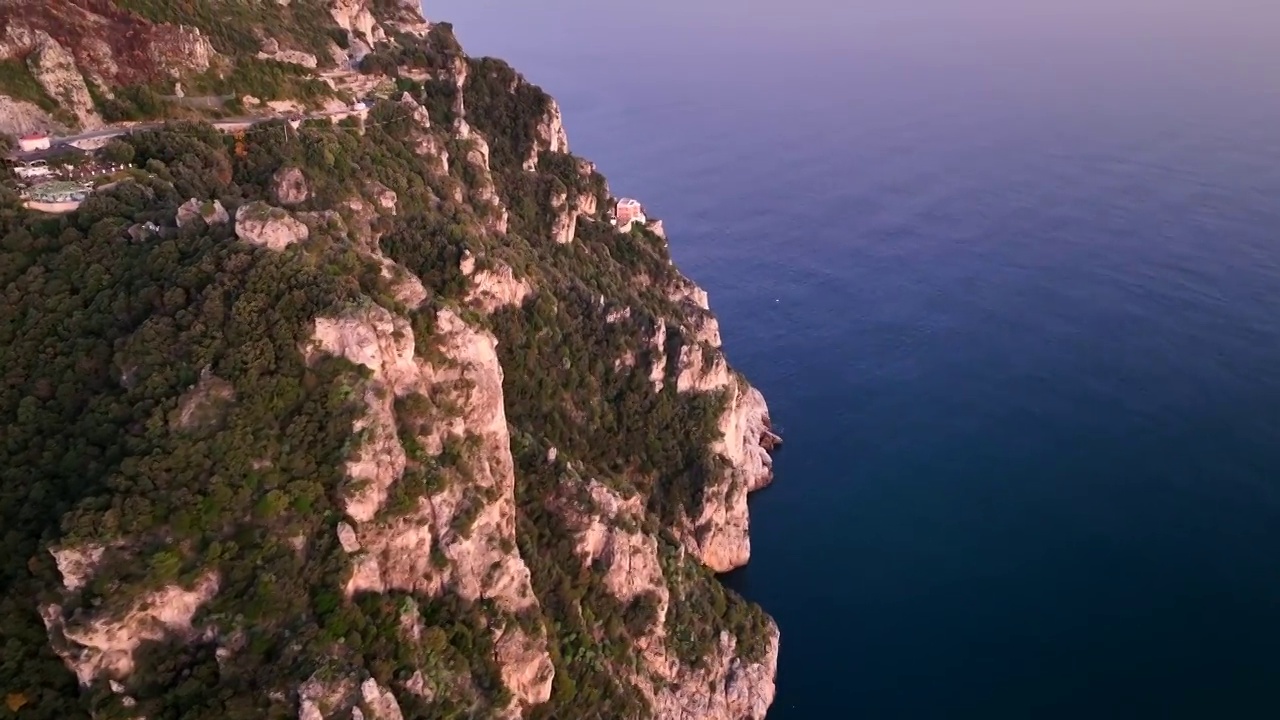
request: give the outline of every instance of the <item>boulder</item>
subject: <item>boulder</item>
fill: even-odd
[[[198,218],[203,220],[208,226],[228,222],[230,218],[224,206],[217,200],[203,202],[193,198],[179,206],[176,217],[178,227],[185,227],[193,222]]]
[[[288,206],[301,204],[310,198],[310,190],[304,174],[296,167],[286,166],[278,170],[275,174],[272,181],[272,190],[277,202],[282,205]]]
[[[237,210],[235,220],[235,230],[237,237],[246,242],[273,250],[281,251],[298,242],[305,241],[309,236],[309,231],[306,225],[292,216],[286,211],[255,201],[242,206]]]

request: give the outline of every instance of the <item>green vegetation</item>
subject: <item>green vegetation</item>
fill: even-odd
[[[535,140],[535,130],[549,107],[550,98],[538,87],[523,81],[511,66],[503,61],[491,58],[471,59],[471,66],[465,91],[465,100],[470,119],[489,141],[492,161],[495,166],[507,170],[518,168],[529,155]]]
[[[16,99],[31,102],[47,112],[54,112],[59,109],[55,100],[49,97],[36,80],[25,63],[19,59],[0,60],[0,94],[8,95]]]
[[[403,34],[397,35],[393,44],[382,45],[361,60],[361,71],[369,74],[380,73],[396,77],[404,70],[428,71],[434,73],[451,70],[455,61],[465,62],[463,53],[450,24],[441,22],[433,25],[425,38]]]
[[[313,72],[301,66],[274,60],[244,57],[237,60],[229,72],[212,70],[201,75],[190,78],[188,92],[194,95],[250,95],[264,101],[292,99],[311,104],[317,101],[334,95],[334,91],[322,81],[314,77]]]
[[[167,118],[176,110],[155,87],[144,85],[133,85],[116,88],[113,92],[113,97],[107,98],[90,82],[89,87],[95,103],[104,120],[108,122],[117,122],[138,121]]]
[[[234,56],[258,53],[262,43],[256,31],[263,28],[284,47],[313,53],[322,64],[329,61],[328,43],[341,41],[345,44],[345,36],[333,23],[328,11],[328,4],[322,0],[293,0],[285,5],[272,0],[116,0],[116,5],[152,22],[182,25],[198,28],[218,52]]]

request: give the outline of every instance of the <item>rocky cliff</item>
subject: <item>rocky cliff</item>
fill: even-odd
[[[387,92],[365,118],[302,124],[266,123],[234,139],[193,123],[129,136],[138,168],[132,178],[96,194],[62,224],[4,213],[6,298],[0,364],[12,378],[0,395],[9,455],[3,456],[6,577],[18,589],[5,605],[23,661],[2,666],[11,701],[59,717],[163,717],[179,704],[187,717],[409,718],[763,718],[773,698],[780,632],[764,611],[724,588],[714,576],[750,559],[747,494],[770,483],[773,434],[764,397],[729,365],[707,295],[673,267],[665,236],[647,228],[616,229],[603,216],[612,199],[596,166],[570,153],[559,105],[503,62],[463,55],[447,25],[426,23],[410,3],[367,0],[271,0],[260,17],[304,11],[344,53],[395,60],[366,71]],[[275,34],[266,26],[207,36],[212,65],[314,50],[301,32]],[[72,3],[59,6],[84,42],[99,17],[156,33],[166,18],[147,3]],[[118,47],[104,40],[92,67],[76,56],[81,79],[120,77]],[[23,23],[57,43],[49,15]]]

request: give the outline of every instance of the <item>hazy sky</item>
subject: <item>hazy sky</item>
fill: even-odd
[[[1196,48],[1251,48],[1258,51],[1280,47],[1280,3],[1268,0],[1058,0],[1054,2],[1018,0],[873,0],[851,3],[817,0],[751,0],[688,3],[681,0],[654,0],[644,3],[602,3],[595,0],[556,0],[536,4],[502,0],[427,0],[426,16],[455,22],[463,33],[482,43],[574,42],[590,45],[605,43],[631,48],[649,42],[678,41],[687,36],[731,38],[758,43],[765,51],[779,42],[803,43],[825,49],[854,41],[887,48],[904,39],[928,37],[945,42],[994,39],[1004,43],[1025,40],[1168,42],[1191,42]],[[787,44],[784,49],[794,52],[804,48]]]

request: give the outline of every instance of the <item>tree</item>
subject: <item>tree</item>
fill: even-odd
[[[102,157],[108,161],[115,164],[127,165],[132,164],[135,154],[134,146],[118,139],[113,139],[102,148]]]

